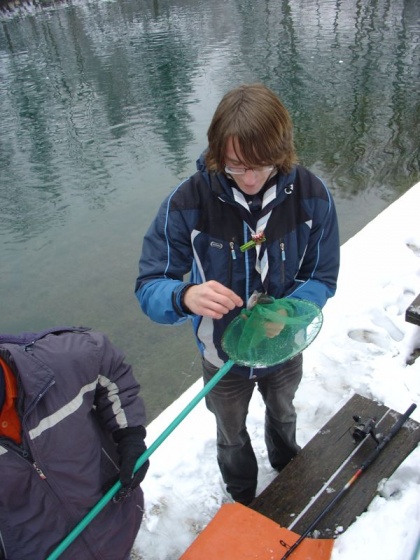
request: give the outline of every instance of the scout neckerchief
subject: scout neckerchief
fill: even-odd
[[[263,188],[263,197],[261,203],[261,209],[253,211],[242,192],[236,187],[232,185],[232,190],[234,198],[238,205],[242,218],[246,223],[250,232],[251,241],[241,246],[241,250],[245,251],[255,246],[256,254],[256,261],[255,268],[261,276],[261,280],[266,293],[268,289],[268,272],[269,266],[266,248],[265,230],[273,208],[276,199],[277,183],[277,174],[268,180],[266,184]]]
[[[4,403],[0,412],[0,436],[9,438],[18,444],[20,444],[22,440],[21,433],[21,423],[16,409],[17,397],[17,381],[15,376],[6,362],[0,358],[0,369],[1,369],[0,373],[4,378],[5,394]]]

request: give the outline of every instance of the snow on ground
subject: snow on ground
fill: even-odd
[[[342,262],[337,293],[324,307],[324,325],[316,340],[304,353],[304,376],[295,400],[298,416],[298,441],[303,447],[316,433],[347,401],[355,393],[376,400],[402,413],[413,403],[420,404],[420,358],[411,365],[406,363],[413,350],[420,347],[420,328],[405,321],[405,310],[420,291],[420,183],[418,183],[355,236],[342,246]],[[202,400],[151,456],[151,465],[143,485],[146,503],[146,513],[136,541],[135,556],[144,560],[177,560],[216,513],[222,503],[232,501],[224,489],[216,461],[215,422]],[[373,560],[419,560],[420,556],[417,543],[420,536],[420,446],[403,463],[388,480],[382,482],[377,495],[368,508],[347,531],[335,540],[332,560]],[[268,464],[263,434],[264,409],[259,393],[255,391],[248,418],[248,427],[259,464],[258,494],[272,481],[276,474]],[[203,387],[200,379],[148,426],[148,444],[154,442]],[[420,405],[410,418],[420,423]]]

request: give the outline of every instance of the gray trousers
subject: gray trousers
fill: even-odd
[[[302,354],[280,365],[276,371],[260,378],[250,379],[228,372],[206,396],[206,406],[215,415],[217,427],[217,460],[227,490],[235,501],[245,504],[250,503],[255,496],[258,470],[257,463],[246,425],[249,404],[256,384],[266,406],[265,417],[265,441],[267,448],[269,461],[273,468],[280,470],[295,456],[300,449],[296,442],[296,415],[293,400],[302,377]],[[203,360],[204,384],[214,376],[218,369],[207,361]]]

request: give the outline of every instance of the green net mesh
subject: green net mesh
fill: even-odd
[[[225,331],[222,341],[222,347],[232,361],[240,365],[255,367],[266,367],[279,364],[292,358],[304,350],[316,337],[322,325],[323,318],[321,308],[309,301],[290,298],[275,299],[263,295],[251,309],[243,310],[232,322]]]

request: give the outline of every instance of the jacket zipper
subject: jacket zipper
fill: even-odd
[[[39,467],[36,462],[33,462],[32,465],[38,474],[39,476],[42,480],[46,480],[46,476],[43,472]]]
[[[27,417],[32,411],[41,399],[45,394],[55,383],[53,379],[48,382],[48,384],[43,388],[42,392],[37,395],[36,399],[32,402],[30,406],[26,411],[22,419],[22,423],[24,422]]]
[[[285,281],[285,266],[286,256],[285,249],[285,245],[283,240],[280,241],[281,259],[281,281],[284,285]]]
[[[229,259],[228,278],[228,285],[230,289],[232,286],[233,264],[233,261],[235,261],[237,257],[236,256],[234,245],[235,238],[232,238],[232,239],[229,244],[230,248],[230,254],[231,258]]]
[[[41,479],[44,480],[47,478],[43,471],[33,459],[28,451],[22,447],[10,441],[4,441],[5,438],[2,438],[2,445],[6,448],[11,452],[15,453],[28,463],[31,464]]]

